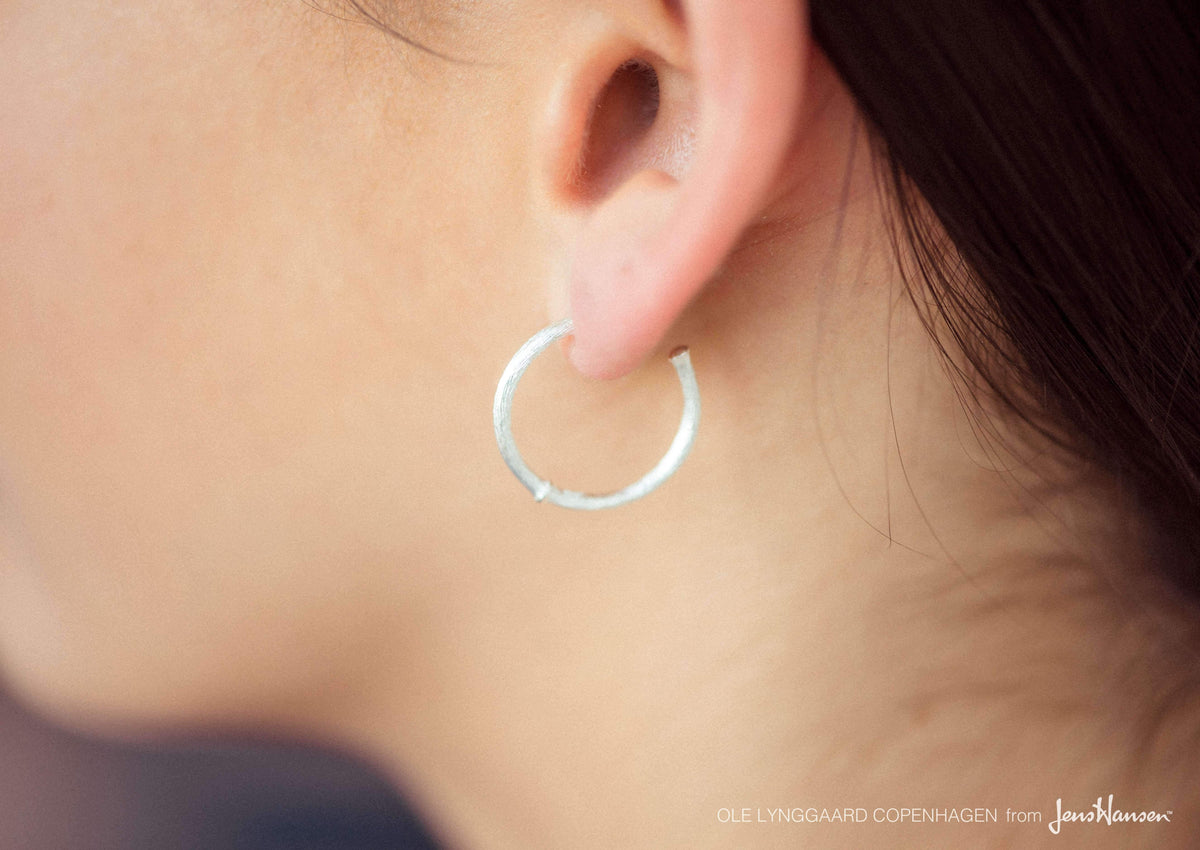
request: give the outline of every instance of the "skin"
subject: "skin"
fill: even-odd
[[[299,1],[90,0],[70,6],[3,0],[0,6],[0,541],[0,660],[27,701],[64,722],[116,736],[215,726],[291,732],[355,748],[385,767],[447,842],[463,847],[859,846],[885,843],[1096,846],[1084,826],[1021,826],[721,824],[720,807],[974,805],[1052,812],[1113,793],[1126,809],[1176,809],[1174,822],[1122,832],[1121,841],[1187,845],[1185,721],[1147,725],[1170,669],[1177,613],[1164,591],[1137,577],[1143,540],[1137,518],[1110,485],[996,416],[984,441],[902,289],[855,104],[810,41],[800,4],[766,0],[752,21],[709,2],[517,0],[397,9],[397,24],[451,62]],[[535,471],[574,490],[611,491],[639,477],[667,447],[679,410],[668,350],[689,344],[705,403],[699,442],[678,476],[639,504],[592,516],[534,504],[500,461],[489,422],[495,383],[517,346],[562,315],[576,318],[578,338],[534,362],[517,397],[516,438]],[[639,84],[603,89],[614,68],[649,56],[662,90],[653,123],[622,119],[645,106]]]

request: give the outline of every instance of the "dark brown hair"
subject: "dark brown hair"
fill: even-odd
[[[923,284],[920,293],[990,392],[1039,430],[1114,475],[1160,530],[1162,549],[1149,555],[1191,597],[1200,599],[1200,5],[1193,0],[1073,0],[812,0],[813,35],[853,93],[867,121],[878,164],[882,165],[898,226]]]

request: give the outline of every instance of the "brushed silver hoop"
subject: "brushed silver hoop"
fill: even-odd
[[[519,349],[506,368],[499,382],[494,403],[494,429],[501,455],[510,469],[538,502],[547,501],[563,507],[579,510],[598,510],[622,505],[649,494],[674,474],[686,458],[695,440],[700,416],[700,396],[688,350],[682,347],[671,354],[670,359],[677,373],[683,390],[684,406],[679,428],[667,452],[645,476],[629,486],[610,494],[596,495],[561,489],[533,473],[521,457],[512,435],[511,411],[516,388],[520,379],[534,358],[554,342],[573,332],[572,319],[564,319],[538,332]]]

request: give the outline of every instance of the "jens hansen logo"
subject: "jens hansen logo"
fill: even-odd
[[[1103,797],[1098,797],[1093,805],[1088,809],[1081,811],[1064,810],[1061,797],[1057,801],[1057,818],[1049,823],[1049,829],[1055,836],[1059,834],[1063,823],[1079,823],[1102,824],[1108,826],[1123,823],[1141,823],[1170,822],[1174,810],[1128,812],[1113,807],[1114,795],[1109,794],[1106,803]]]

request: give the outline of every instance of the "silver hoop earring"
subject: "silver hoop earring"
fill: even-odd
[[[683,389],[684,407],[679,429],[667,452],[648,474],[631,485],[610,494],[594,495],[560,489],[532,472],[521,457],[513,439],[511,417],[513,400],[518,382],[533,359],[552,343],[573,331],[572,319],[565,319],[549,326],[536,334],[521,347],[505,369],[498,386],[494,403],[494,429],[500,452],[509,468],[539,502],[548,501],[563,507],[580,510],[596,510],[619,506],[649,494],[674,474],[687,456],[695,440],[700,416],[700,396],[687,347],[676,349],[670,357]]]

